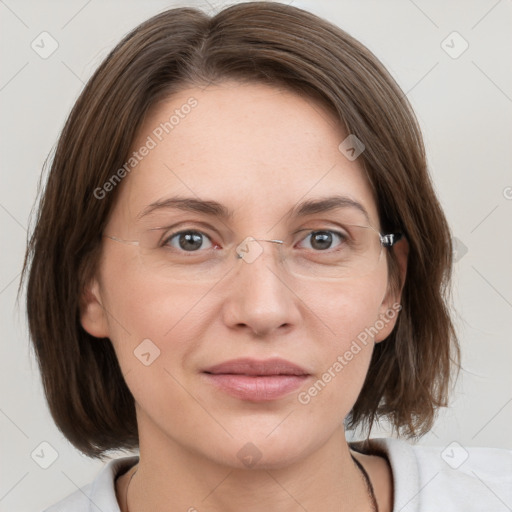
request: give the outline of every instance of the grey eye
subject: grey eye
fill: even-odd
[[[313,249],[322,251],[323,250],[330,249],[336,237],[342,242],[344,239],[343,235],[334,231],[326,230],[322,230],[320,231],[314,231],[309,234],[304,240],[310,240],[309,247]]]
[[[165,242],[165,245],[169,245],[176,249],[181,249],[188,252],[193,252],[205,247],[201,247],[205,240],[209,242],[211,247],[211,242],[208,236],[198,231],[192,231],[183,231],[170,235]],[[177,240],[178,245],[175,244]]]

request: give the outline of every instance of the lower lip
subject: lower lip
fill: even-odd
[[[237,398],[245,400],[258,401],[267,401],[279,399],[300,388],[308,377],[307,375],[284,375],[262,376],[253,376],[234,374],[205,374],[209,381],[220,389]]]

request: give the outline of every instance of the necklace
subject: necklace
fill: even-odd
[[[375,494],[374,489],[369,476],[367,472],[364,468],[362,464],[351,454],[353,460],[360,471],[364,479],[368,495],[370,499],[372,507],[372,512],[379,512],[379,510]]]
[[[352,458],[360,472],[364,480],[368,495],[370,499],[372,508],[372,512],[379,512],[379,510],[373,486],[370,479],[368,474],[361,463],[351,454]],[[133,472],[128,482],[126,489],[125,498],[126,512],[129,512],[127,499],[128,497],[128,489],[133,477],[136,473],[138,468],[136,468]]]

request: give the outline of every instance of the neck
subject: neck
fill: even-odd
[[[171,441],[156,429],[152,433],[146,428],[140,438],[140,460],[129,486],[128,499],[129,512],[139,512],[150,509],[155,512],[170,510],[229,512],[243,509],[248,512],[259,512],[266,509],[278,512],[288,512],[300,510],[317,511],[333,511],[372,510],[371,503],[364,480],[353,460],[342,427],[323,446],[285,466],[277,464],[267,467],[241,468],[208,459],[193,451]],[[121,498],[121,509],[125,512],[128,508]],[[131,470],[126,476],[132,476]]]

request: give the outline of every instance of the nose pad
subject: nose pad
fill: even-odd
[[[263,253],[264,249],[262,245],[258,242],[270,242],[276,244],[284,245],[284,241],[280,240],[258,239],[251,237],[246,237],[236,248],[237,259],[243,259],[247,263],[252,263]],[[283,257],[281,251],[279,251],[280,261],[282,261]]]

